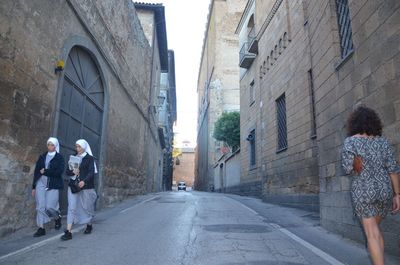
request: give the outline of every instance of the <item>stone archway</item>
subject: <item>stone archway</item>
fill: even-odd
[[[98,165],[100,155],[105,96],[104,95],[104,87],[100,72],[90,53],[80,46],[74,46],[70,51],[67,58],[64,73],[59,109],[57,136],[60,141],[60,151],[67,163],[70,154],[75,154],[75,143],[77,139],[84,138],[89,142],[95,159]],[[66,188],[60,198],[60,207],[63,212],[67,210]]]

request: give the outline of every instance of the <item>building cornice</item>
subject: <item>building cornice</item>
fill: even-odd
[[[260,39],[269,25],[283,1],[284,0],[276,0],[272,8],[262,26],[256,37],[257,40],[261,40]]]
[[[208,34],[210,23],[211,18],[213,10],[215,0],[211,0],[209,7],[209,13],[208,13],[206,26],[205,33],[204,35],[202,48],[200,61],[198,74],[197,87],[197,93],[199,90],[199,84],[198,84],[200,79],[201,69],[204,56],[205,49],[206,43],[208,39]]]
[[[241,18],[237,27],[235,31],[235,34],[239,34],[246,20],[255,0],[249,0],[247,3],[245,8],[242,14]]]
[[[155,16],[155,27],[157,35],[158,45],[159,49],[160,61],[161,71],[168,71],[168,52],[167,35],[166,30],[165,11],[165,7],[161,4],[151,4],[139,2],[134,2],[135,9],[148,10],[154,12]]]

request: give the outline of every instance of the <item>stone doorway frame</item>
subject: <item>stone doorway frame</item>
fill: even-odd
[[[97,191],[100,200],[97,199],[96,206],[102,208],[102,199],[101,195],[104,187],[104,162],[106,159],[107,135],[109,100],[109,81],[103,71],[108,68],[107,67],[101,52],[100,52],[94,42],[87,38],[80,36],[73,36],[65,40],[64,44],[58,59],[67,62],[68,56],[73,47],[77,46],[85,50],[89,54],[96,65],[100,74],[100,77],[103,84],[104,94],[104,99],[102,125],[100,147],[99,145],[100,151],[98,163],[98,184]],[[65,78],[63,70],[58,77],[58,82],[56,96],[55,107],[54,105],[53,121],[51,129],[52,135],[57,136],[59,123],[60,109],[62,93]]]

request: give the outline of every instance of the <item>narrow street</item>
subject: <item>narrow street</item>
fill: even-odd
[[[136,264],[140,265],[195,264],[227,264],[236,265],[243,264],[259,265],[264,264],[283,265],[306,264],[342,264],[361,265],[370,264],[365,250],[363,246],[329,233],[318,226],[318,215],[301,211],[264,203],[259,200],[252,198],[212,193],[188,192],[170,192],[143,196],[139,199],[132,199],[98,213],[94,225],[94,232],[90,235],[83,235],[81,227],[73,233],[73,240],[62,242],[59,238],[60,232],[50,231],[46,236],[36,240],[29,236],[18,240],[1,242],[0,253],[0,264],[43,264],[90,264],[103,265]],[[400,259],[388,256],[386,264],[400,264]],[[37,242],[27,243],[30,239]]]

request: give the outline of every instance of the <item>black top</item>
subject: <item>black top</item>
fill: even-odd
[[[57,152],[54,157],[50,160],[49,165],[47,169],[45,169],[44,174],[39,173],[41,169],[45,168],[45,164],[47,151],[39,156],[38,160],[37,160],[34,172],[34,176],[33,180],[32,189],[36,189],[36,184],[40,177],[44,175],[48,177],[47,188],[50,189],[63,189],[63,181],[62,176],[65,166],[64,159],[62,155]]]
[[[94,167],[94,158],[88,154],[86,154],[82,159],[81,163],[79,167],[80,174],[79,176],[80,180],[84,181],[85,183],[84,187],[81,189],[93,189],[94,187],[94,176],[95,172]],[[74,175],[73,171],[68,169],[67,167],[66,173],[69,177]]]

